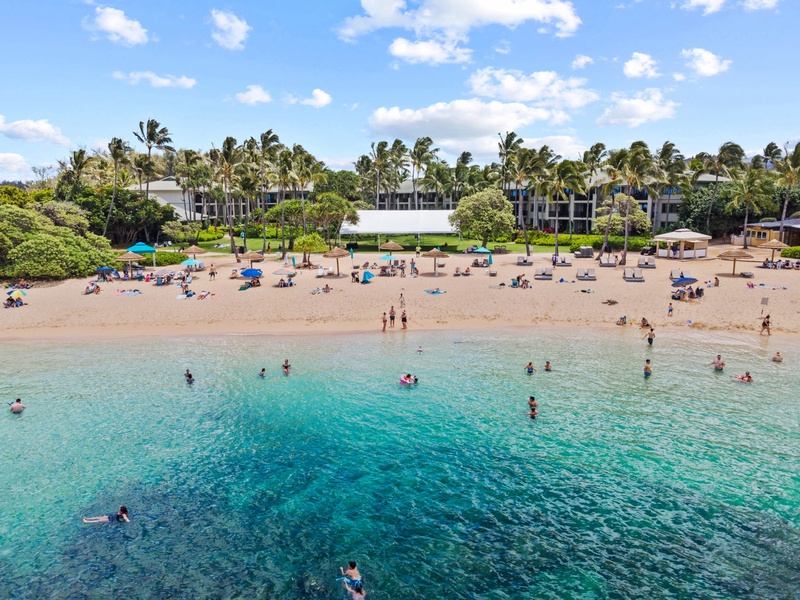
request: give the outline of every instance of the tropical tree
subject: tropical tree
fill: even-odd
[[[371,152],[369,156],[371,164],[371,173],[375,178],[375,198],[376,206],[378,205],[380,194],[382,187],[382,182],[388,175],[391,164],[391,155],[387,141],[379,141],[378,143],[372,142],[371,147]]]
[[[266,225],[267,221],[265,216],[266,210],[268,191],[275,178],[275,165],[278,154],[282,148],[279,137],[271,128],[260,135],[260,153],[258,167],[260,186],[260,206],[262,213],[262,252],[266,252],[267,244]]]
[[[647,144],[641,141],[637,141],[632,144],[621,167],[620,175],[628,186],[630,197],[637,191],[644,192],[650,198],[658,198],[659,194],[658,179],[658,171]],[[629,232],[629,216],[632,202],[628,199],[625,203],[625,221],[624,244],[620,265],[625,265],[627,256]]]
[[[765,170],[757,168],[750,168],[743,171],[735,171],[733,183],[729,190],[729,200],[727,208],[729,212],[736,211],[743,209],[745,214],[743,230],[744,248],[748,248],[747,235],[747,229],[750,214],[759,215],[765,209],[770,210],[775,208],[772,198],[772,184]]]
[[[314,204],[309,210],[310,217],[315,224],[323,230],[326,243],[332,247],[331,239],[337,237],[344,220],[357,225],[359,219],[357,211],[352,202],[332,192],[324,192],[317,195]]]
[[[285,195],[286,189],[291,187],[297,180],[297,176],[294,170],[294,164],[292,150],[284,149],[278,155],[275,170],[275,176],[279,187],[280,199],[281,241],[282,258],[286,257],[285,222],[286,224]]]
[[[128,157],[128,153],[131,149],[124,141],[114,136],[108,145],[109,152],[114,168],[113,192],[111,201],[109,207],[108,214],[102,234],[105,237],[106,236],[117,193],[117,188],[120,166],[126,162]]]
[[[222,146],[219,150],[215,148],[209,153],[211,159],[215,166],[215,172],[217,179],[221,185],[224,196],[225,210],[231,249],[237,262],[240,261],[233,228],[233,217],[232,196],[237,176],[237,169],[242,163],[242,151],[235,138],[229,136],[223,142]]]
[[[571,193],[585,193],[585,178],[582,164],[577,161],[563,160],[550,170],[542,186],[545,195],[548,201],[553,203],[555,207],[555,226],[554,230],[555,240],[555,254],[559,255],[559,243],[558,239],[559,227],[559,201],[568,201]]]
[[[413,195],[414,209],[419,211],[418,192],[417,187],[422,169],[427,167],[434,160],[439,150],[438,148],[432,148],[433,142],[431,138],[426,136],[417,139],[413,147],[409,152],[408,158],[411,169],[411,176]]]
[[[94,157],[88,155],[85,149],[82,148],[71,153],[68,161],[58,161],[61,172],[55,192],[55,196],[69,201],[73,200],[78,190],[82,184],[82,179],[85,172],[91,165],[95,161]]]
[[[147,155],[149,162],[152,158],[152,149],[165,150],[173,153],[176,150],[171,146],[172,140],[169,132],[166,127],[162,127],[160,123],[154,119],[148,119],[147,122],[140,121],[139,126],[139,131],[132,132],[136,138],[147,147]],[[146,196],[149,197],[149,177],[146,183]]]
[[[786,194],[783,203],[781,214],[779,233],[779,239],[783,242],[784,224],[786,217],[787,210],[791,197],[792,189],[800,184],[800,142],[798,142],[791,153],[785,148],[783,158],[775,161],[775,169],[777,173],[776,183],[777,185],[786,187]]]
[[[686,173],[686,162],[684,157],[672,142],[667,141],[656,151],[655,160],[656,179],[653,183],[657,190],[656,203],[665,187],[667,192],[666,214],[670,215],[671,197],[674,189],[685,189],[690,187],[690,181]],[[652,232],[654,236],[658,227],[658,209],[653,214]]]
[[[762,160],[764,169],[769,170],[771,165],[774,168],[777,161],[781,159],[782,155],[781,148],[774,142],[769,142],[762,151],[761,155],[758,156]]]
[[[587,179],[585,187],[590,195],[593,189],[595,193],[595,201],[598,205],[597,200],[601,187],[597,180],[599,171],[608,155],[605,144],[601,143],[596,143],[588,150],[583,152],[581,160],[584,166],[584,171]]]
[[[482,247],[486,247],[489,237],[512,234],[515,223],[512,205],[501,190],[496,188],[490,188],[462,198],[458,206],[449,217],[449,222],[462,233],[471,233],[482,240]]]
[[[508,185],[512,180],[510,169],[511,162],[513,158],[520,150],[524,141],[514,131],[506,132],[504,136],[499,133],[498,152],[500,160],[500,180],[502,188],[505,194]],[[517,222],[522,222],[522,205],[521,198],[517,198]]]
[[[699,153],[692,162],[692,166],[695,172],[694,177],[695,181],[700,174],[711,174],[715,176],[714,192],[712,196],[707,215],[705,227],[706,232],[710,232],[710,224],[711,216],[717,195],[717,189],[720,177],[729,177],[732,170],[742,167],[745,154],[741,146],[733,142],[725,142],[719,149],[716,155],[711,155],[707,153]]]
[[[530,245],[528,235],[527,221],[524,217],[522,209],[522,192],[523,186],[531,180],[534,171],[539,158],[537,151],[533,149],[521,148],[511,156],[507,168],[509,179],[515,184],[516,190],[516,196],[518,204],[518,221],[522,224],[527,256],[530,256]]]

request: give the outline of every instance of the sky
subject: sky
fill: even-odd
[[[547,144],[566,158],[574,158],[597,141],[616,149],[642,139],[655,149],[669,139],[688,157],[734,140],[753,155],[772,140],[781,146],[800,139],[797,103],[800,87],[790,49],[800,23],[800,0],[359,0],[107,0],[51,0],[36,2],[2,1],[0,13],[0,180],[33,179],[31,168],[54,165],[78,148],[101,149],[115,136],[144,151],[131,132],[151,117],[169,129],[176,147],[209,150],[231,135],[241,142],[271,128],[285,145],[300,144],[332,168],[347,168],[376,141],[402,139],[409,147],[420,136],[430,136],[450,163],[465,150],[480,164],[497,160],[498,134],[514,130],[529,148]]]

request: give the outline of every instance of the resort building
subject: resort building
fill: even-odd
[[[779,233],[781,222],[777,221],[765,222],[749,225],[747,229],[748,245],[757,247],[772,240],[778,240],[790,246],[800,246],[800,219],[784,219],[784,229],[783,238],[781,241]],[[734,243],[743,244],[743,237],[740,236]]]

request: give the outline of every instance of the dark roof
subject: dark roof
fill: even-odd
[[[762,227],[767,229],[780,228],[781,222],[779,221],[772,221],[766,222],[755,223],[752,225]],[[800,228],[800,218],[796,218],[794,219],[788,219],[784,220],[784,227],[795,228]]]

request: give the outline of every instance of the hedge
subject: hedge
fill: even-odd
[[[783,249],[781,253],[781,257],[785,258],[800,259],[800,246],[796,246],[792,247]]]
[[[180,264],[180,263],[190,257],[184,253],[167,251],[157,251],[155,254],[156,258],[155,265],[157,267],[162,267]],[[138,262],[143,266],[151,266],[153,262],[151,254],[145,254],[143,260]],[[117,269],[121,269],[127,266],[127,262],[124,263],[116,262]]]
[[[574,252],[583,246],[590,246],[597,251],[602,247],[604,236],[600,235],[573,235],[571,244],[569,238],[569,234],[559,234],[559,246],[565,246],[569,245],[570,251]],[[529,238],[531,245],[544,246],[555,246],[555,236],[552,234],[537,234]],[[630,236],[628,239],[628,249],[632,252],[638,252],[645,246],[650,245],[650,239],[645,237],[638,237]],[[613,251],[621,251],[624,247],[624,236],[609,236],[609,244]],[[516,243],[524,243],[524,240],[517,238]]]

